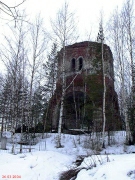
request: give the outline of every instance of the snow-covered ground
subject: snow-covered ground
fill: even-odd
[[[11,179],[32,180],[59,180],[61,173],[67,171],[71,169],[79,169],[79,172],[76,176],[75,180],[100,180],[104,179],[109,180],[124,180],[135,179],[135,146],[129,146],[122,145],[126,137],[117,133],[113,141],[115,145],[108,146],[108,147],[100,152],[100,155],[92,155],[99,151],[98,147],[94,150],[90,150],[89,144],[89,137],[84,135],[78,136],[68,135],[62,134],[62,142],[63,148],[56,148],[56,134],[48,134],[46,138],[41,140],[37,145],[33,146],[32,152],[28,152],[28,149],[24,149],[22,154],[19,153],[19,146],[17,143],[15,146],[15,155],[11,154],[11,145],[9,142],[7,145],[7,150],[0,150],[0,179],[7,180]],[[85,156],[86,156],[81,164],[77,167],[74,162],[78,159],[78,156]],[[68,180],[65,175],[64,180]]]

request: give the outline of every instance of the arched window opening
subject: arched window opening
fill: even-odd
[[[81,70],[83,66],[83,58],[81,56],[79,59],[79,66],[78,70]]]
[[[74,71],[75,71],[75,66],[76,66],[75,62],[75,58],[73,58],[71,62],[71,70]]]

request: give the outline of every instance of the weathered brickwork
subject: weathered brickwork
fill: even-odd
[[[86,129],[92,131],[102,131],[102,113],[103,81],[101,53],[101,43],[85,41],[85,42],[76,43],[72,45],[66,47],[65,52],[65,63],[64,67],[65,71],[65,86],[66,88],[64,100],[63,125],[63,129],[81,128]],[[106,130],[116,130],[120,128],[120,118],[119,113],[118,100],[117,95],[114,89],[114,80],[113,59],[110,47],[104,44],[103,49],[103,54],[105,65],[105,70],[106,92],[106,117],[107,121],[106,126]],[[62,76],[63,50],[60,50],[58,58],[58,79],[55,94],[51,99],[51,110],[49,119],[52,123],[53,128],[57,128],[58,124],[60,105],[60,101],[62,85]]]

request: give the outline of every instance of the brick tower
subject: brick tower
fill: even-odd
[[[102,131],[103,118],[102,113],[103,91],[103,80],[101,55],[101,43],[86,41],[84,42],[76,43],[72,45],[66,46],[65,51],[65,92],[64,103],[63,118],[62,122],[63,126],[63,129],[76,129],[81,128],[86,130],[95,131]],[[105,71],[106,93],[106,130],[115,130],[119,129],[121,125],[120,121],[118,101],[117,95],[114,88],[114,77],[113,60],[112,53],[109,47],[105,43],[103,46],[103,53],[105,65]],[[52,127],[57,129],[58,125],[60,105],[62,88],[62,49],[58,56],[58,75],[56,88],[54,96],[50,99],[50,108],[49,119],[52,125]]]

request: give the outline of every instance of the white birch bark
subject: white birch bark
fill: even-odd
[[[58,136],[57,147],[62,147],[61,142],[61,133],[62,127],[63,113],[64,100],[65,92],[65,43],[64,41],[63,54],[62,69],[62,94],[61,98],[60,113],[59,121],[58,130]]]
[[[132,62],[132,55],[131,53],[132,47],[130,43],[127,46],[127,32],[126,27],[127,29],[126,18],[128,17],[124,17],[124,13],[123,8],[119,13],[118,9],[116,9],[110,21],[110,33],[111,31],[110,37],[112,37],[112,41],[114,49],[114,53],[115,61],[117,67],[115,67],[115,76],[118,82],[117,86],[118,86],[120,94],[121,94],[120,101],[121,99],[121,106],[120,111],[122,116],[125,123],[126,131],[126,144],[129,144],[130,139],[131,141],[131,136],[129,122],[127,111],[127,97],[128,95],[126,91],[126,90],[131,88],[127,86],[126,78],[129,82],[130,80],[130,76],[129,74],[130,70],[128,70],[128,73],[126,68],[129,63],[128,61],[130,56]],[[128,52],[127,50],[129,46],[130,48],[130,54],[131,55],[127,56]],[[129,35],[129,39],[131,40],[130,37]]]
[[[103,48],[103,39],[102,42],[102,64],[103,78],[103,129],[102,144],[103,149],[105,146],[105,133],[106,119],[106,112],[105,108],[106,104],[106,89],[105,74],[105,69],[104,62],[103,51],[104,53]]]
[[[123,17],[125,21],[123,22],[125,22],[126,36],[127,45],[128,49],[127,49],[129,54],[129,58],[131,70],[131,77],[132,87],[130,87],[131,89],[131,94],[132,102],[131,107],[134,108],[135,108],[135,65],[134,58],[133,54],[135,53],[134,50],[135,46],[134,45],[135,35],[134,31],[135,25],[134,20],[135,22],[134,12],[134,8],[133,10],[134,4],[133,0],[129,0],[124,4],[123,11]],[[130,139],[132,142],[131,130],[130,132],[130,127],[126,127],[128,128],[127,141],[126,139],[127,143]],[[135,110],[134,112],[133,117],[134,119],[135,117]],[[130,118],[127,117],[128,121],[130,121]],[[129,122],[128,123],[129,125]],[[134,130],[134,127],[133,128]]]
[[[66,45],[67,45],[72,42],[76,40],[77,38],[76,27],[74,21],[74,14],[69,12],[68,4],[65,2],[63,7],[59,11],[57,15],[55,23],[54,21],[51,22],[52,26],[52,28],[54,32],[56,39],[54,37],[55,41],[57,39],[59,44],[62,49],[62,78],[61,76],[62,91],[60,109],[60,113],[58,125],[58,134],[57,147],[61,147],[61,135],[62,125],[63,111],[65,91],[66,90],[65,83],[65,51]]]
[[[104,38],[103,29],[102,25],[103,27],[102,20],[102,14],[101,17],[100,27],[97,39],[99,43],[100,41],[101,45],[101,53],[102,69],[103,85],[103,96],[102,109],[103,123],[103,127],[102,142],[102,147],[105,148],[105,134],[106,118],[106,108],[105,110],[106,106],[106,88],[105,73],[105,69],[104,54]]]

